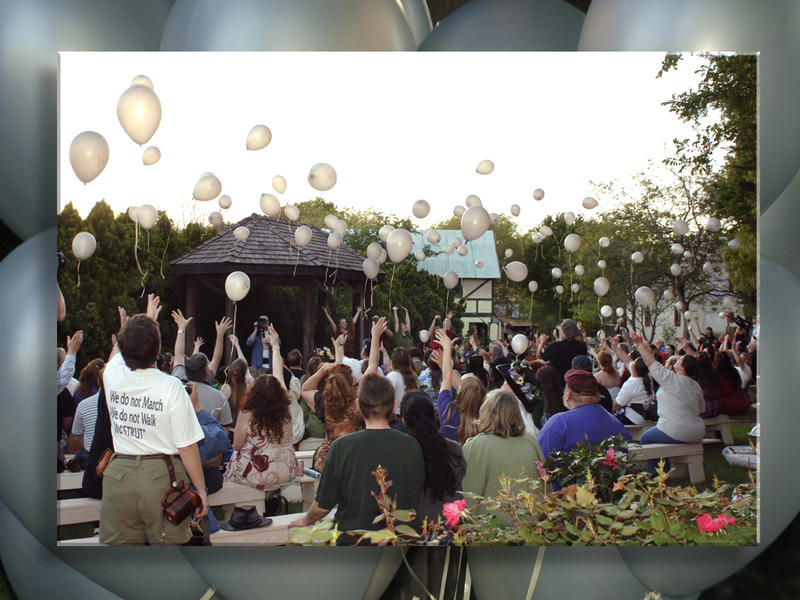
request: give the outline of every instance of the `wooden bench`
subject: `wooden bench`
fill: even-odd
[[[704,482],[705,478],[703,462],[703,442],[682,444],[653,444],[641,445],[629,444],[628,449],[633,458],[638,461],[665,459],[669,458],[671,462],[686,465],[688,470],[689,478],[692,484]]]
[[[637,424],[625,425],[625,426],[629,433],[631,433],[633,441],[638,442],[640,439],[643,433],[656,425],[656,423],[652,421],[645,421],[641,424]]]
[[[705,419],[703,420],[706,428],[707,435],[714,436],[719,432],[723,442],[727,445],[734,445],[734,440],[731,429],[731,418],[727,415],[721,414],[716,417]]]

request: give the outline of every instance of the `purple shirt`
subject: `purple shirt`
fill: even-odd
[[[440,433],[446,438],[458,443],[458,430],[460,423],[460,413],[454,405],[447,414],[447,408],[453,401],[452,393],[450,389],[442,389],[439,394],[437,401],[437,407],[440,423]]]
[[[537,438],[545,457],[554,451],[570,451],[580,442],[586,441],[587,435],[589,443],[596,444],[610,437],[622,435],[625,440],[630,441],[632,437],[623,424],[599,404],[580,405],[566,412],[557,413],[548,419]]]

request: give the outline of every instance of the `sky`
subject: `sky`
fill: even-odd
[[[274,193],[284,205],[321,197],[341,208],[372,209],[409,218],[414,201],[425,198],[432,206],[428,218],[411,220],[422,229],[446,218],[471,194],[479,195],[488,211],[508,214],[512,203],[522,207],[516,222],[522,232],[538,224],[545,215],[560,212],[590,213],[580,205],[584,196],[595,196],[600,204],[595,212],[613,207],[615,200],[596,195],[591,182],[629,181],[632,175],[671,153],[673,137],[692,137],[691,128],[660,104],[673,94],[697,86],[699,58],[687,57],[677,70],[656,79],[664,53],[61,53],[59,80],[59,211],[70,201],[84,218],[98,200],[105,199],[116,213],[148,202],[180,224],[194,219],[206,223],[209,212],[220,209],[216,201],[192,201],[193,186],[204,172],[211,171],[222,181],[222,193],[232,197],[232,208],[220,212],[231,223],[259,211],[261,193]],[[162,106],[162,120],[153,137],[140,148],[123,130],[116,115],[117,100],[139,73],[150,77]],[[100,176],[85,185],[78,180],[69,163],[69,146],[75,136],[88,129],[102,134],[110,145],[109,162]],[[330,191],[317,192],[306,181],[310,168],[321,161],[335,167],[338,181]],[[251,126],[264,123],[273,132],[270,144],[260,151],[246,151],[245,140]],[[143,166],[142,153],[150,144],[159,147],[162,157],[155,165]],[[276,174],[285,177],[288,185],[283,196],[272,189],[271,181]],[[479,161],[491,159],[496,167],[489,176],[475,173]],[[540,203],[531,197],[536,187],[546,191]]]

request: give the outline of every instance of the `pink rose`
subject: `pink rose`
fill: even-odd
[[[443,511],[442,513],[445,518],[445,524],[451,527],[458,525],[462,512],[467,508],[467,504],[466,500],[458,500],[458,501],[447,503],[443,505]]]
[[[699,531],[704,532],[716,532],[735,522],[735,518],[720,514],[718,517],[714,518],[707,512],[696,517],[697,526]]]
[[[543,462],[541,461],[534,461],[535,466],[536,465],[540,478],[544,478],[548,477],[548,475],[547,471],[543,466]]]
[[[602,462],[603,465],[611,467],[617,469],[620,467],[615,459],[615,451],[613,447],[609,448],[605,456],[605,458]]]

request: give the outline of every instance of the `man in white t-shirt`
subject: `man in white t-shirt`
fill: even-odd
[[[168,469],[164,456],[171,457],[177,481],[190,479],[203,503],[195,512],[196,519],[207,514],[208,502],[197,443],[204,438],[190,398],[179,379],[159,371],[156,366],[161,340],[155,317],[158,313],[158,297],[148,299],[148,314],[130,317],[118,336],[118,353],[109,360],[105,368],[103,379],[115,453],[104,473],[100,525],[100,543],[112,545],[177,545],[185,543],[190,537],[189,518],[174,526],[164,518],[161,498],[170,486]]]

